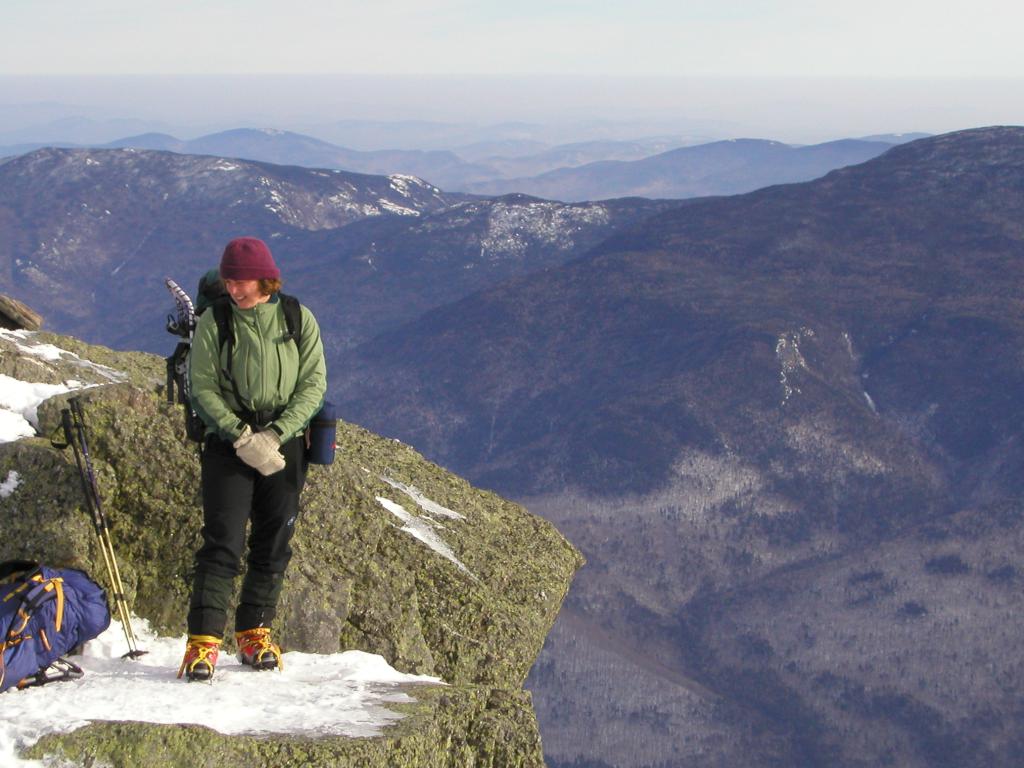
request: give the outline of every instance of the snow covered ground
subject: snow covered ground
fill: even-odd
[[[402,716],[386,708],[388,704],[413,700],[395,686],[400,683],[440,683],[437,678],[404,674],[391,668],[382,657],[357,651],[328,655],[285,652],[282,671],[256,672],[240,664],[232,655],[221,654],[212,683],[187,683],[176,678],[186,638],[157,638],[143,619],[132,618],[132,626],[146,655],[134,661],[119,658],[128,650],[121,625],[114,620],[106,632],[86,645],[84,656],[72,659],[86,672],[84,678],[0,694],[0,766],[43,768],[44,762],[18,759],[16,750],[31,745],[47,733],[71,731],[96,720],[125,720],[158,723],[199,723],[226,734],[259,733],[285,733],[295,735],[373,737]]]

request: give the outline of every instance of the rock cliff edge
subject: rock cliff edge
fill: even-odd
[[[285,650],[327,653],[356,649],[380,655],[398,670],[440,677],[447,685],[405,687],[416,703],[400,705],[405,718],[374,739],[278,735],[228,736],[203,727],[129,722],[96,722],[72,732],[45,736],[25,756],[54,757],[77,764],[169,766],[202,755],[203,765],[462,766],[543,766],[540,740],[529,694],[521,688],[583,559],[547,521],[426,461],[410,447],[343,422],[339,423],[337,460],[330,467],[311,466],[275,632]],[[0,333],[0,373],[22,382],[76,387],[73,392],[54,396],[38,405],[36,435],[0,445],[0,479],[18,473],[18,488],[0,500],[0,559],[25,558],[83,568],[106,587],[104,570],[72,455],[54,448],[50,441],[69,395],[81,398],[88,427],[89,447],[130,607],[164,635],[184,635],[191,565],[201,526],[197,446],[184,438],[181,406],[166,403],[164,363],[157,357],[87,345],[67,337],[21,331]]]

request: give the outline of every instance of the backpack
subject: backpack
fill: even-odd
[[[23,688],[63,679],[82,677],[82,670],[61,657],[106,630],[110,623],[110,614],[104,590],[81,571],[73,569],[56,569],[26,561],[6,561],[0,565],[0,692],[13,687]]]
[[[185,410],[185,431],[189,439],[202,444],[207,434],[207,427],[192,406],[188,377],[188,364],[197,318],[208,309],[213,310],[218,332],[218,343],[221,350],[228,347],[228,363],[225,372],[235,391],[236,401],[242,403],[236,384],[230,374],[231,363],[235,340],[230,299],[217,270],[213,269],[204,274],[198,284],[196,304],[171,278],[164,280],[176,302],[177,316],[168,316],[167,332],[183,337],[167,360],[167,402],[182,404]],[[296,297],[282,293],[277,293],[283,309],[287,332],[285,338],[298,344],[302,331],[301,305]],[[243,413],[243,420],[255,423],[259,421],[257,414]]]

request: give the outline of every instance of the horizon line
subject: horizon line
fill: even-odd
[[[540,79],[544,78],[618,80],[737,80],[762,81],[768,80],[801,81],[859,80],[864,81],[975,81],[979,80],[1002,81],[1024,80],[1024,74],[847,74],[757,74],[713,73],[680,74],[676,73],[599,73],[543,72],[514,73],[508,72],[479,73],[461,72],[281,72],[269,71],[265,72],[214,72],[200,73],[178,72],[58,72],[0,73],[0,79],[51,78],[85,79],[92,78],[207,78],[211,77],[253,79],[269,77],[292,78],[312,77],[433,79],[438,78],[482,79]]]

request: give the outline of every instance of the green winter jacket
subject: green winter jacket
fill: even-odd
[[[232,357],[232,374],[243,402],[239,408],[231,382],[223,373],[227,363],[228,343],[221,349],[215,315],[211,309],[199,317],[191,349],[189,368],[192,401],[196,411],[210,430],[231,441],[240,437],[244,424],[238,414],[245,409],[252,411],[273,411],[284,406],[283,412],[270,426],[281,435],[282,442],[300,434],[323,404],[326,388],[326,366],[319,326],[311,312],[302,305],[301,338],[297,343],[287,338],[287,327],[282,304],[276,294],[268,301],[247,310],[240,309],[231,302],[232,326],[236,340]]]

